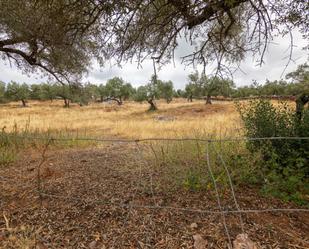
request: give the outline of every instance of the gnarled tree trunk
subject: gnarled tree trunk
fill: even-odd
[[[69,108],[70,106],[70,100],[66,98],[64,98],[64,106],[65,108]]]
[[[296,115],[299,120],[303,119],[302,118],[302,113],[304,109],[304,107],[309,101],[309,94],[305,94],[305,93],[301,95],[296,99]]]
[[[206,104],[212,104],[211,97],[212,96],[208,95],[206,97]]]
[[[112,98],[110,99],[116,101],[118,105],[122,105],[123,103],[120,97],[120,99],[114,98]]]
[[[22,99],[21,98],[22,106],[23,107],[27,107],[26,100]]]
[[[153,99],[148,99],[147,101],[150,105],[149,111],[153,111],[157,110],[157,107]]]

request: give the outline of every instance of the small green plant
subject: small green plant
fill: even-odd
[[[192,191],[196,191],[201,190],[203,184],[202,183],[201,175],[200,174],[196,172],[190,171],[185,179],[183,184],[185,188]]]
[[[0,151],[0,167],[3,166],[5,166],[15,161],[17,156],[14,150],[13,150],[6,148],[1,148]]]

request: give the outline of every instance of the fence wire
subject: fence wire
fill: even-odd
[[[18,139],[35,140],[40,140],[44,141],[45,146],[43,150],[41,159],[37,168],[37,184],[36,191],[39,197],[40,205],[42,205],[43,197],[55,199],[61,199],[74,202],[76,201],[86,203],[104,205],[128,209],[128,220],[131,210],[136,209],[165,210],[213,215],[220,215],[227,239],[228,247],[232,247],[232,240],[230,231],[225,216],[233,214],[238,215],[239,219],[239,226],[243,234],[246,233],[245,225],[242,214],[277,213],[298,213],[300,212],[309,213],[309,209],[305,208],[275,208],[253,209],[242,209],[238,201],[233,181],[227,164],[223,156],[223,152],[217,149],[213,143],[222,142],[259,141],[276,140],[309,140],[309,137],[266,137],[260,138],[238,137],[233,137],[222,139],[206,138],[157,138],[135,139],[120,139],[98,138],[59,138],[51,136],[46,137],[40,136],[9,134],[4,134]],[[142,170],[142,164],[147,168],[152,168],[149,175],[150,185],[150,189],[153,205],[131,204],[124,202],[117,202],[109,200],[95,200],[55,194],[49,193],[44,190],[43,181],[41,177],[41,169],[43,165],[47,160],[46,152],[48,148],[52,143],[59,141],[86,141],[102,143],[118,143],[133,144],[136,148],[136,153],[140,162],[137,174],[139,181],[130,183],[135,186],[132,198],[133,202],[138,193],[138,188],[142,185],[142,181],[144,176]],[[195,142],[200,142],[206,146],[206,150],[204,154],[204,158],[206,167],[213,184],[216,197],[217,208],[212,210],[208,209],[202,209],[162,205],[156,201],[155,197],[154,182],[153,176],[154,170],[147,160],[144,157],[141,143],[148,142],[165,142],[184,142],[188,141]],[[226,208],[222,202],[217,180],[214,174],[212,164],[210,160],[210,148],[213,150],[224,171],[227,178],[229,187],[234,204],[235,209]],[[11,178],[0,176],[0,182],[7,183],[11,181]],[[151,144],[150,148],[157,158],[155,151]],[[17,185],[24,186],[24,183],[14,183]],[[150,224],[154,223],[150,219]]]

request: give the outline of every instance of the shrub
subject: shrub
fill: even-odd
[[[308,189],[309,163],[309,141],[298,139],[280,139],[270,140],[262,140],[248,141],[247,147],[251,153],[260,153],[262,159],[259,166],[263,173],[265,184],[263,188],[265,193],[269,193],[287,200],[294,200],[303,204],[303,195]],[[309,109],[305,110],[301,119],[297,118],[295,112],[289,108],[287,104],[282,103],[277,107],[273,106],[269,100],[257,100],[244,104],[238,104],[238,108],[245,128],[245,136],[253,138],[282,137],[309,137]]]

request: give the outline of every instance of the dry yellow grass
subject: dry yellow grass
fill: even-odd
[[[16,127],[20,130],[26,127],[31,131],[35,131],[44,132],[48,130],[70,132],[77,133],[81,136],[136,138],[164,137],[166,138],[177,137],[185,137],[210,136],[223,137],[229,135],[234,136],[238,135],[241,127],[239,116],[232,102],[216,102],[211,105],[205,105],[203,101],[197,101],[189,103],[184,100],[176,100],[171,103],[167,104],[162,101],[158,103],[159,111],[155,112],[147,112],[148,106],[146,103],[125,102],[121,107],[113,104],[94,103],[84,107],[73,105],[69,109],[63,108],[61,101],[47,102],[41,102],[31,101],[28,108],[21,108],[19,103],[12,103],[0,106],[0,128],[5,127],[5,131],[11,131]],[[157,120],[161,118],[164,120]]]

